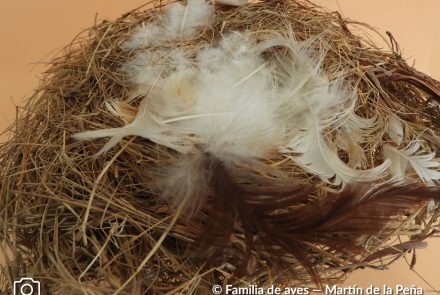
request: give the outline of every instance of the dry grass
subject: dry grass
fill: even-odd
[[[9,288],[13,280],[28,275],[41,280],[45,290],[59,294],[163,294],[184,293],[211,294],[210,288],[215,283],[234,282],[237,286],[257,283],[261,286],[273,283],[304,286],[312,285],[308,272],[292,255],[283,254],[283,265],[273,265],[261,258],[254,263],[259,275],[244,276],[236,280],[231,277],[231,266],[227,263],[207,266],[204,260],[187,256],[186,251],[194,241],[200,225],[180,219],[178,214],[171,214],[168,206],[159,200],[149,185],[162,166],[173,161],[175,153],[140,138],[125,138],[117,148],[97,159],[92,157],[105,141],[77,142],[69,137],[80,130],[120,126],[124,123],[105,110],[104,102],[113,99],[125,99],[128,95],[128,86],[119,68],[130,56],[119,47],[140,23],[148,21],[158,10],[149,10],[145,12],[133,11],[114,21],[97,24],[77,37],[52,63],[38,89],[25,105],[16,122],[9,129],[10,139],[0,147],[1,186],[1,224],[0,237],[12,252],[2,270],[1,283],[3,291]],[[306,1],[267,1],[238,8],[219,7],[213,25],[198,37],[180,45],[195,51],[202,46],[216,41],[223,32],[248,29],[258,35],[268,31],[284,31],[286,23],[290,23],[299,40],[318,35],[318,45],[329,49],[324,65],[326,73],[331,77],[342,71],[358,90],[359,99],[358,114],[370,116],[377,112],[397,112],[409,122],[415,131],[426,130],[426,136],[434,136],[431,130],[440,131],[439,83],[407,66],[398,53],[380,50],[364,38],[354,35],[349,31],[354,27],[369,28],[362,24],[342,19],[338,13],[330,13]],[[350,256],[312,243],[306,244],[324,283],[333,283],[343,280],[346,274],[359,267],[383,268],[409,250],[423,246],[422,242],[437,226],[438,210],[428,212],[424,202],[375,236],[361,237],[358,242],[365,250],[364,254]],[[320,181],[294,169],[291,164],[280,158],[267,160],[273,165],[292,174],[292,178],[322,186]],[[371,152],[368,157],[369,167],[383,160],[373,140],[364,147]],[[231,238],[231,244],[240,244],[240,231]]]

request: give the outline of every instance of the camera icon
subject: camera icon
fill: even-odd
[[[31,278],[23,278],[18,281],[14,281],[13,295],[40,295],[40,282],[35,280]]]

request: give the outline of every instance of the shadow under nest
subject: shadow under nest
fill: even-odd
[[[127,97],[130,88],[119,68],[131,55],[119,47],[141,23],[147,22],[161,10],[164,4],[157,4],[155,8],[143,12],[131,11],[115,21],[103,21],[81,34],[53,61],[39,87],[22,109],[16,122],[9,128],[10,138],[0,146],[1,180],[1,225],[2,253],[8,253],[1,277],[2,290],[10,290],[13,281],[26,275],[41,280],[44,289],[55,294],[115,294],[162,294],[183,293],[210,294],[213,284],[301,286],[339,283],[353,270],[369,267],[382,269],[406,253],[424,246],[424,240],[437,231],[439,210],[436,202],[440,197],[438,185],[427,186],[417,181],[401,184],[348,186],[344,191],[332,190],[327,184],[280,158],[269,159],[267,163],[290,176],[283,179],[244,169],[241,175],[232,174],[217,160],[209,159],[213,175],[209,183],[212,193],[195,218],[180,217],[150,186],[155,177],[164,173],[162,168],[175,160],[176,152],[139,137],[124,138],[122,142],[103,156],[93,158],[106,140],[83,142],[72,140],[71,135],[82,130],[122,126],[123,122],[105,109],[104,101]],[[182,45],[197,49],[205,44],[217,42],[221,35],[233,31],[282,31],[286,22],[290,24],[297,38],[301,40],[314,36],[329,49],[322,66],[330,78],[343,68],[348,78],[357,88],[359,102],[356,113],[367,118],[374,108],[397,111],[417,130],[426,130],[423,135],[440,144],[436,134],[440,129],[440,83],[407,65],[398,52],[380,50],[365,38],[350,31],[366,25],[341,18],[340,14],[326,11],[307,1],[285,1],[256,2],[242,7],[217,6],[212,26]],[[382,160],[381,150],[366,142],[365,148],[371,150],[367,164],[372,166]]]

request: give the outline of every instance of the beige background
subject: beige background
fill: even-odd
[[[119,1],[115,0],[41,0],[37,1],[27,0],[0,0],[0,131],[15,119],[15,105],[20,105],[23,99],[31,94],[33,90],[38,84],[38,78],[44,69],[44,64],[56,50],[67,44],[78,33],[92,24],[96,13],[100,19],[107,18],[114,19],[124,12],[145,3],[146,0]],[[390,30],[399,42],[404,54],[411,63],[415,60],[416,67],[440,80],[440,19],[437,14],[440,9],[440,0],[371,0],[367,1],[355,0],[315,0],[333,10],[339,10],[346,17],[369,23],[379,29],[383,34],[385,30]],[[351,276],[345,285],[367,286],[372,284],[377,286],[403,284],[410,286],[414,284],[423,288],[427,291],[432,289],[410,269],[402,259],[387,271],[360,270]],[[440,290],[440,240],[430,240],[429,249],[418,251],[416,270],[436,288]]]

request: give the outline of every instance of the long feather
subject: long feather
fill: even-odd
[[[112,136],[111,140],[95,155],[98,156],[108,151],[120,141],[124,136],[140,136],[148,139],[156,143],[176,150],[183,153],[187,152],[191,149],[192,145],[185,140],[178,131],[163,123],[153,114],[150,108],[148,98],[142,102],[142,103],[133,121],[130,123],[122,127],[80,132],[73,135],[73,138],[77,140],[92,140],[98,138]]]
[[[385,234],[393,231],[401,222],[402,215],[410,214],[431,200],[440,201],[439,187],[425,186],[415,183],[390,183],[379,185],[350,185],[340,192],[327,192],[324,198],[313,197],[317,192],[311,185],[302,186],[291,180],[290,189],[283,189],[283,195],[273,194],[257,186],[258,178],[253,177],[253,185],[244,184],[224,164],[216,163],[213,167],[212,184],[214,193],[204,219],[192,254],[199,257],[207,257],[207,261],[215,265],[216,261],[223,256],[233,241],[232,236],[235,231],[244,232],[242,239],[245,246],[235,262],[237,276],[249,274],[248,262],[250,253],[260,255],[271,254],[270,266],[279,257],[276,262],[283,265],[281,257],[287,254],[293,255],[309,272],[315,283],[320,284],[319,267],[326,267],[322,262],[314,261],[313,249],[309,247],[309,243],[322,245],[330,251],[335,250],[343,253],[354,263],[359,263],[363,257],[369,255],[365,248],[355,242],[365,235]],[[280,180],[272,179],[272,186],[276,187]],[[290,187],[281,179],[284,188]],[[268,180],[259,179],[266,185]],[[382,256],[391,255],[387,252],[383,252]]]
[[[369,182],[383,178],[388,172],[389,161],[385,161],[381,165],[367,170],[355,169],[357,164],[351,167],[341,160],[338,155],[337,144],[329,141],[326,134],[333,129],[343,128],[348,129],[353,138],[352,142],[359,152],[360,148],[359,144],[368,133],[377,118],[365,119],[361,118],[354,114],[354,109],[356,101],[354,94],[342,88],[342,80],[330,81],[320,72],[320,62],[324,57],[312,58],[306,54],[310,48],[292,41],[287,47],[290,51],[286,58],[281,58],[280,66],[282,70],[279,78],[282,88],[281,92],[286,101],[286,109],[293,117],[289,120],[292,137],[287,145],[280,150],[296,163],[307,171],[318,176],[325,181],[337,185],[344,185],[350,181]]]
[[[420,152],[421,146],[419,141],[411,141],[405,149],[399,150],[388,144],[384,144],[384,155],[391,160],[391,170],[393,178],[397,180],[403,180],[405,177],[408,165],[414,170],[421,180],[429,184],[433,184],[434,181],[440,180],[440,173],[439,169],[440,165],[439,161],[434,160],[435,152],[430,153]]]
[[[333,150],[329,147],[323,134],[324,132],[318,124],[318,122],[315,122],[315,127],[307,130],[302,133],[302,137],[297,136],[294,141],[289,144],[293,151],[302,153],[298,156],[290,156],[290,158],[306,170],[317,175],[322,179],[336,185],[345,184],[352,182],[371,182],[384,177],[388,172],[390,161],[386,160],[380,165],[371,169],[361,170],[355,169],[350,167],[338,157],[337,151]]]

